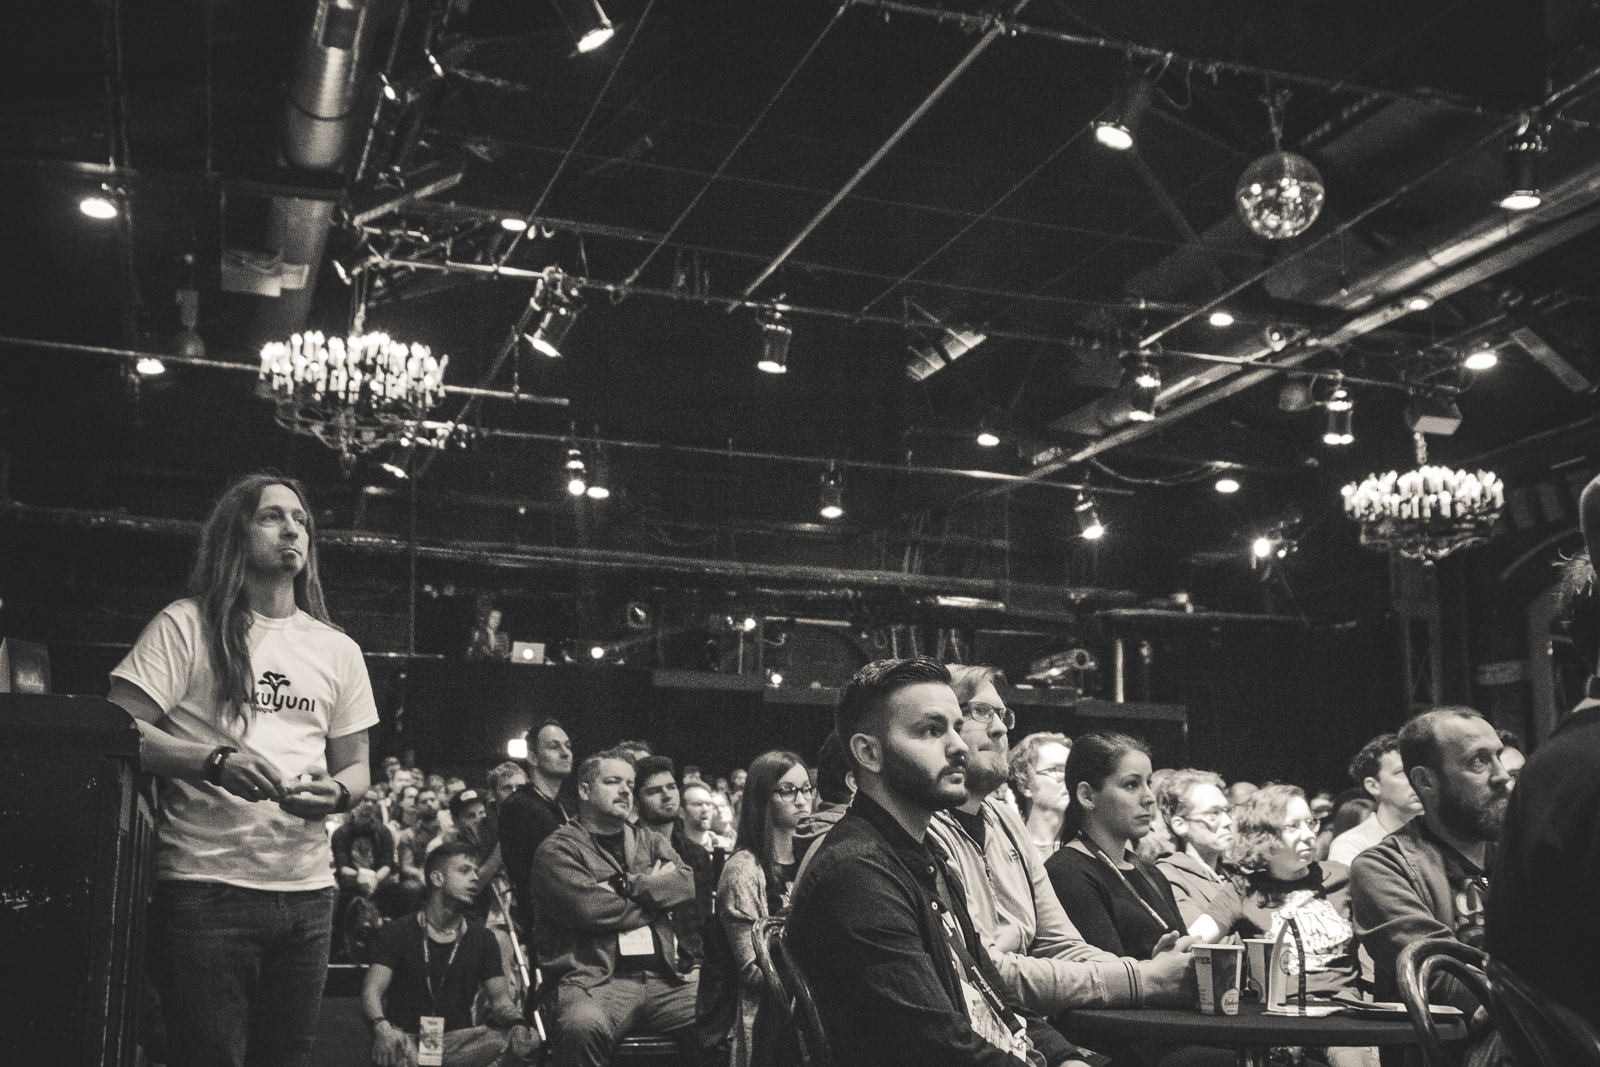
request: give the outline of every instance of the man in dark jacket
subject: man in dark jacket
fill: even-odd
[[[716,885],[712,858],[707,851],[688,837],[679,818],[681,797],[672,761],[669,757],[652,755],[641,758],[635,766],[638,799],[637,803],[638,825],[666,838],[674,851],[693,870],[696,889],[695,899],[673,909],[671,917],[679,943],[680,967],[686,971],[699,966],[704,961],[703,926],[711,914]]]
[[[1508,804],[1510,778],[1499,758],[1503,746],[1493,727],[1474,708],[1449,706],[1428,710],[1409,721],[1399,734],[1399,750],[1408,776],[1423,807],[1424,813],[1357,855],[1351,868],[1352,914],[1359,938],[1374,962],[1377,999],[1399,1001],[1395,962],[1405,946],[1423,939],[1453,939],[1481,948],[1492,843],[1499,837]],[[1470,990],[1442,972],[1434,979],[1428,994],[1432,1003],[1455,1005],[1470,1016],[1480,1007]]]
[[[949,1067],[1084,1064],[1093,1054],[1079,1050],[1041,1020],[1028,1016],[1008,992],[974,931],[962,890],[927,831],[932,813],[964,803],[967,747],[960,736],[961,711],[945,667],[929,659],[869,663],[842,691],[835,722],[853,766],[858,788],[850,809],[814,850],[810,865],[794,891],[787,941],[815,996],[835,1061],[841,1067]]]
[[[567,733],[558,721],[546,718],[528,733],[530,771],[527,781],[512,792],[499,806],[499,838],[503,863],[524,930],[530,932],[534,924],[529,889],[533,858],[538,848],[551,833],[571,820],[571,814],[559,794],[573,767],[573,754]]]
[[[531,894],[538,923],[536,937],[544,980],[556,990],[552,1064],[558,1067],[607,1065],[616,1042],[630,1032],[671,1033],[694,1025],[697,975],[683,970],[670,912],[695,899],[694,873],[676,854],[664,836],[630,825],[635,768],[618,753],[604,753],[586,760],[578,773],[579,810],[576,819],[555,831],[541,844],[532,867]]]

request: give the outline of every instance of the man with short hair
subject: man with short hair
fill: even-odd
[[[486,840],[487,806],[485,800],[474,790],[469,789],[456,794],[450,802],[450,813],[452,817],[452,827],[445,839],[469,844],[482,861],[493,849],[493,843]]]
[[[501,805],[499,816],[499,836],[503,863],[523,928],[530,934],[534,924],[529,887],[533,858],[540,844],[559,827],[570,821],[571,813],[560,793],[573,768],[573,754],[568,734],[558,720],[546,718],[528,732],[529,764],[527,781],[512,792]]]
[[[994,685],[1000,674],[990,667],[951,666],[956,696],[971,695],[962,705],[960,736],[969,749],[965,784],[968,799],[961,805],[933,814],[928,834],[941,845],[961,883],[975,929],[1007,988],[1028,1008],[1047,1016],[1074,1008],[1190,1006],[1196,994],[1190,953],[1164,950],[1153,960],[1122,959],[1085,942],[1062,908],[1042,861],[1028,844],[1025,825],[1016,813],[992,796],[1009,778],[1007,729],[1015,723]]]
[[[717,812],[711,790],[702,783],[685,783],[682,791],[683,819],[686,833],[690,839],[709,853],[719,850],[730,852],[733,846],[732,840],[717,834],[711,828]]]
[[[968,748],[960,733],[962,714],[945,667],[931,659],[877,661],[861,669],[842,690],[834,715],[858,784],[851,807],[813,852],[809,868],[794,889],[786,939],[796,961],[807,977],[838,1067],[923,1067],[1081,1063],[1084,1054],[1024,1008],[1007,987],[974,929],[960,881],[947,871],[943,851],[927,832],[934,813],[965,803]]]
[[[1348,766],[1350,777],[1377,802],[1377,810],[1362,823],[1334,839],[1329,850],[1329,861],[1350,866],[1357,855],[1400,828],[1421,812],[1421,804],[1406,774],[1396,733],[1379,735],[1364,746]]]
[[[675,1034],[694,1025],[698,974],[683,970],[670,912],[695,898],[694,874],[662,835],[630,825],[635,769],[622,754],[612,751],[588,758],[577,773],[578,810],[576,818],[546,837],[536,853],[531,884],[540,962],[548,988],[554,989],[555,1031],[551,1063],[556,1067],[607,1064],[617,1040],[634,1030]]]
[[[528,781],[527,773],[519,763],[508,760],[491,770],[488,776],[490,791],[496,804],[501,804],[518,788]]]
[[[855,793],[855,782],[843,741],[835,730],[829,734],[819,749],[817,760],[816,787],[817,802],[814,810],[800,817],[793,840],[794,855],[798,865],[795,880],[799,878],[812,851],[845,813]]]
[[[1259,790],[1259,786],[1249,781],[1239,780],[1228,787],[1227,795],[1232,808],[1236,808],[1243,804],[1252,795]]]
[[[418,1059],[418,1041],[425,1017],[441,1020],[443,1062],[454,1067],[501,1067],[530,1062],[539,1042],[524,1022],[511,997],[497,940],[482,924],[470,920],[467,913],[477,892],[478,869],[469,845],[448,842],[433,851],[426,860],[427,900],[421,911],[386,924],[378,937],[377,954],[364,979],[362,1007],[373,1033],[372,1062],[382,1067],[414,1067]],[[473,1025],[473,1006],[481,988],[487,995],[486,1025]]]
[[[1451,939],[1482,948],[1484,908],[1494,843],[1500,835],[1508,802],[1510,778],[1500,759],[1503,747],[1493,727],[1472,707],[1445,706],[1427,710],[1407,722],[1398,736],[1398,751],[1424,813],[1356,856],[1350,872],[1352,915],[1358,936],[1375,964],[1375,992],[1378,1000],[1400,1000],[1395,963],[1405,946],[1425,939]],[[1479,1007],[1475,996],[1456,980],[1440,972],[1429,989],[1429,1002],[1453,1004],[1470,1015]]]
[[[1056,850],[1063,816],[1071,797],[1064,786],[1066,762],[1070,754],[1070,739],[1059,733],[1041,732],[1026,736],[1010,757],[1009,776],[1019,815],[1026,821],[1029,837],[1042,859],[1047,858]]]
[[[674,908],[671,915],[679,943],[681,969],[689,970],[700,965],[704,958],[702,928],[711,914],[716,887],[711,856],[705,849],[689,838],[680,819],[679,791],[671,759],[663,756],[646,756],[634,768],[638,785],[637,809],[639,826],[667,838],[674,851],[694,872],[696,891],[695,900]]]
[[[1184,769],[1174,772],[1159,787],[1156,798],[1175,848],[1157,859],[1156,865],[1170,882],[1180,914],[1190,932],[1205,935],[1194,925],[1202,919],[1213,899],[1227,886],[1229,878],[1222,859],[1233,840],[1233,823],[1223,778],[1213,772],[1195,769]]]
[[[1526,762],[1525,745],[1520,735],[1512,731],[1502,729],[1496,732],[1503,746],[1501,761],[1510,779],[1507,789],[1514,789],[1518,778]]]

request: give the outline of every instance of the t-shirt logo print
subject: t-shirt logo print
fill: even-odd
[[[257,708],[266,712],[275,712],[283,710],[301,710],[315,712],[315,700],[311,698],[298,698],[289,693],[281,692],[293,685],[286,675],[266,670],[258,681],[254,696],[254,703]],[[270,693],[263,693],[262,686],[270,688]]]

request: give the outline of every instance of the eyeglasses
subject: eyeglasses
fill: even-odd
[[[1314,836],[1319,832],[1321,824],[1321,820],[1316,818],[1310,818],[1284,824],[1284,832],[1286,833],[1303,828]]]
[[[1051,777],[1064,784],[1066,777],[1066,767],[1052,767],[1050,768],[1039,768],[1035,770],[1035,774]]]
[[[1208,826],[1213,826],[1220,822],[1222,818],[1230,814],[1227,808],[1202,811],[1197,811],[1189,813],[1184,817],[1192,821],[1199,821]]]
[[[977,702],[973,702],[966,705],[963,711],[964,715],[980,723],[988,723],[999,717],[1008,730],[1015,727],[1015,715],[1010,709]]]
[[[774,788],[774,796],[787,803],[793,803],[797,797],[804,797],[810,799],[815,793],[814,787],[808,783],[797,787],[791,784],[786,783]]]

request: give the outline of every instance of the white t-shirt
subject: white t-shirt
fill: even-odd
[[[1374,812],[1361,823],[1336,837],[1331,843],[1328,857],[1330,861],[1339,863],[1349,866],[1356,855],[1381,842],[1391,831],[1385,829]]]
[[[255,613],[248,640],[255,687],[253,724],[242,737],[243,725],[223,727],[201,617],[196,601],[185,599],[170,604],[150,622],[127,657],[110,673],[137,685],[167,713],[159,727],[172,736],[209,746],[227,745],[270,762],[285,782],[307,772],[327,773],[325,742],[365,730],[379,721],[360,647],[350,638],[301,611],[286,619],[273,619]],[[208,881],[272,891],[315,890],[335,884],[329,840],[322,819],[307,820],[288,814],[272,801],[247,802],[210,783],[161,779],[162,814],[157,829],[158,879]]]

